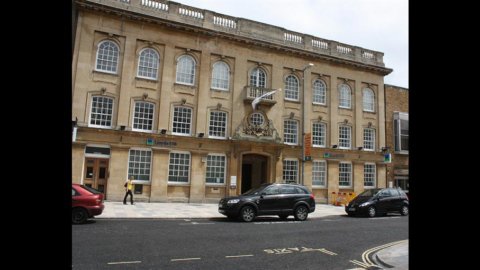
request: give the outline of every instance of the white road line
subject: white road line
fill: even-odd
[[[195,260],[199,260],[202,258],[185,258],[181,259],[171,259],[172,263],[174,261],[182,261]]]
[[[228,256],[224,256],[227,258],[235,258],[244,257],[248,257],[255,256],[250,254],[248,255],[242,255]]]
[[[366,264],[362,262],[360,262],[356,260],[351,260],[349,261],[357,265],[368,268],[369,266]]]
[[[327,250],[323,248],[318,251],[331,255],[339,255],[335,253]]]
[[[128,264],[137,263],[141,263],[141,261],[126,261],[124,262],[111,262],[107,263],[110,265],[119,264]]]

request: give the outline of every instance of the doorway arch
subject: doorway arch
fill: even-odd
[[[268,183],[269,175],[269,157],[264,155],[254,154],[244,154],[242,157],[242,164],[241,168],[242,172],[241,187],[241,194],[242,194],[252,188],[258,187],[264,183]]]

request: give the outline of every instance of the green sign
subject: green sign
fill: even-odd
[[[155,142],[153,138],[147,138],[146,143],[148,145],[154,145]]]
[[[312,157],[310,156],[305,156],[305,161],[311,161],[312,159]]]
[[[384,157],[384,163],[391,163],[391,154],[389,153],[387,154],[385,154]]]
[[[329,153],[324,153],[323,157],[326,158],[332,157],[331,156],[331,154]]]

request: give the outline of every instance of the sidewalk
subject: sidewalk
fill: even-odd
[[[94,218],[98,219],[121,218],[147,218],[170,219],[183,219],[206,218],[227,218],[218,212],[218,204],[184,203],[155,203],[137,202],[133,205],[129,204],[125,205],[121,202],[104,201],[105,208],[102,214]],[[375,259],[386,266],[392,266],[396,270],[408,270],[408,239],[407,241],[379,251],[374,255]],[[317,203],[315,211],[309,214],[308,218],[312,219],[330,216],[335,216],[346,215],[345,211],[343,206],[336,206]]]

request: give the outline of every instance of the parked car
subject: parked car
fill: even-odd
[[[409,211],[409,199],[403,190],[395,188],[385,188],[383,189],[377,188],[375,189],[368,189],[361,193],[357,196],[345,206],[345,210],[349,216],[360,215],[366,215],[370,217],[373,217],[380,214],[385,214],[391,212],[397,212],[403,215],[408,215]]]
[[[84,223],[89,218],[91,218],[102,213],[104,208],[104,204],[103,203],[104,197],[103,193],[93,188],[78,184],[72,184],[72,223],[77,224]]]
[[[252,189],[239,196],[222,198],[219,202],[218,209],[219,212],[231,219],[238,218],[246,222],[251,222],[256,216],[269,215],[277,215],[282,219],[286,219],[289,215],[293,215],[296,220],[303,221],[307,219],[308,214],[315,211],[315,201],[314,196],[305,186],[296,184],[285,184],[272,183],[268,184],[264,184],[257,188]]]

